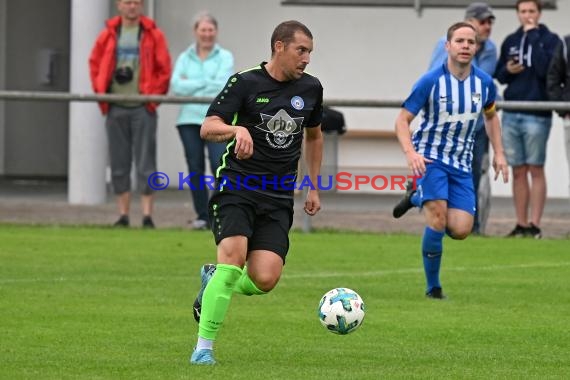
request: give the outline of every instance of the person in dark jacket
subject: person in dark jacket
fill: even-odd
[[[503,112],[502,124],[503,128],[503,143],[508,162],[513,170],[513,196],[517,221],[516,227],[507,235],[512,237],[527,236],[541,238],[540,223],[546,198],[546,182],[544,168],[546,157],[546,146],[550,131],[552,118],[551,111],[507,111]],[[539,23],[542,7],[541,0],[517,0],[516,5],[517,16],[521,25],[515,32],[507,36],[502,45],[495,75],[499,82],[507,85],[504,94],[504,100],[533,101],[547,101],[546,86],[546,73],[559,38],[544,25]],[[530,207],[530,221],[528,216]]]
[[[562,39],[556,49],[547,73],[547,92],[550,100],[559,101],[570,102],[570,52],[568,48],[570,45],[570,33]],[[563,118],[566,152],[570,179],[570,110],[560,111],[557,113]]]

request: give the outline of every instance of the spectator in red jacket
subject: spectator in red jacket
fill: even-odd
[[[165,36],[158,28],[153,20],[143,15],[144,4],[142,0],[116,0],[119,15],[106,21],[106,27],[97,38],[89,59],[90,73],[93,90],[97,93],[109,93],[123,95],[148,94],[167,94],[171,72],[171,61]],[[148,183],[149,176],[156,171],[156,130],[157,124],[156,103],[143,103],[135,101],[119,101],[111,103],[100,103],[101,112],[106,116],[106,125],[110,154],[112,183],[117,199],[118,210],[120,215],[114,226],[128,227],[131,192],[130,174],[133,156],[136,169],[137,186],[141,194],[141,202],[143,217],[142,226],[148,228],[154,228],[152,217],[154,194]]]

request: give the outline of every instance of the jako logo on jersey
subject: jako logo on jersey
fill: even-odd
[[[304,101],[301,97],[297,96],[294,96],[291,100],[291,105],[297,110],[302,110],[304,107]]]
[[[479,114],[478,112],[472,113],[465,113],[453,115],[451,115],[447,112],[443,112],[442,115],[442,119],[446,121],[444,122],[451,123],[460,122],[464,124],[469,121],[473,120],[477,120]]]
[[[258,97],[256,101],[256,103],[268,103],[270,102],[269,98],[263,97]]]

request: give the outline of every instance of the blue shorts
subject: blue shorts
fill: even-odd
[[[510,166],[533,165],[541,166],[545,165],[547,141],[549,136],[553,118],[541,116],[503,111],[502,122],[503,135],[502,138],[507,160]]]
[[[424,176],[417,180],[417,193],[419,197],[421,206],[427,201],[440,200],[446,200],[448,208],[460,209],[465,211],[474,216],[476,210],[475,201],[475,194],[473,188],[473,184],[472,173],[468,173],[437,161],[426,165],[427,170]]]

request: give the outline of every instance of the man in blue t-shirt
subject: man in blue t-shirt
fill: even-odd
[[[448,58],[446,64],[423,75],[415,85],[410,95],[404,102],[400,113],[396,120],[396,133],[410,169],[414,175],[419,177],[416,188],[413,183],[408,183],[406,194],[393,210],[393,216],[398,219],[414,206],[424,208],[427,225],[422,240],[423,263],[427,282],[426,295],[431,298],[445,299],[439,279],[443,238],[446,233],[453,239],[465,239],[472,231],[475,209],[475,197],[471,170],[475,125],[480,114],[484,115],[485,127],[495,153],[493,163],[496,180],[500,172],[504,181],[508,182],[508,168],[502,147],[500,124],[495,108],[496,89],[490,76],[471,64],[477,48],[477,31],[470,23],[460,22],[454,24],[448,29],[446,47]],[[422,116],[418,127],[410,137],[410,124],[421,110]]]

